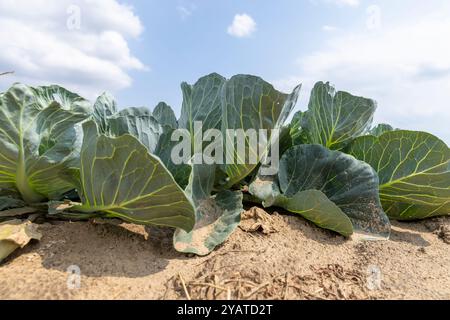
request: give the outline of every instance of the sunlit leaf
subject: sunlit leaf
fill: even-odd
[[[78,189],[82,204],[71,208],[72,212],[90,213],[101,212],[105,217],[119,218],[132,223],[161,225],[180,228],[189,231],[193,228],[195,221],[193,204],[186,196],[183,190],[177,185],[172,176],[158,158],[149,153],[147,148],[131,135],[126,134],[116,138],[98,135],[96,126],[92,121],[84,124],[84,139],[79,166],[79,170],[71,172],[73,179],[78,179]]]
[[[301,126],[308,138],[308,143],[313,144],[319,144],[331,149],[340,150],[350,143],[353,139],[367,132],[370,128],[376,107],[375,101],[361,97],[354,96],[349,93],[341,91],[336,92],[333,86],[328,83],[318,82],[312,90],[307,112],[305,114],[301,122]]]
[[[368,136],[358,138],[351,145],[348,152],[371,165],[378,173],[380,181],[380,195],[386,214],[395,219],[404,220],[417,219],[450,214],[450,151],[446,144],[431,134],[420,132],[399,130],[384,133],[380,137]]]
[[[57,86],[32,88],[17,83],[6,92],[0,95],[0,195],[6,195],[16,192],[28,203],[40,202],[46,199],[56,199],[73,188],[62,177],[61,173],[65,166],[69,165],[78,159],[81,140],[80,128],[76,125],[91,115],[92,109],[89,103],[77,95]]]
[[[258,77],[246,75],[237,75],[228,80],[224,86],[222,93],[222,133],[225,139],[236,142],[235,136],[231,135],[230,129],[239,129],[245,132],[249,129],[254,129],[258,135],[260,130],[267,130],[268,136],[266,142],[260,140],[255,144],[248,138],[245,139],[245,160],[239,157],[237,144],[234,148],[226,148],[226,159],[233,159],[234,164],[227,163],[221,166],[223,171],[227,177],[225,181],[218,181],[222,188],[229,188],[243,179],[257,167],[262,155],[260,151],[268,148],[272,130],[281,128],[296,103],[301,86],[296,87],[290,95],[279,92],[271,85]],[[257,161],[250,161],[251,157],[257,159]]]

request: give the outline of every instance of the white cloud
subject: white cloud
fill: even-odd
[[[131,85],[132,81],[129,70],[146,70],[145,66],[130,51],[127,40],[139,37],[143,30],[143,25],[131,7],[120,3],[115,0],[55,0],[51,1],[43,0],[1,0],[0,5],[0,41],[3,45],[0,55],[0,70],[14,70],[16,75],[0,78],[0,86],[5,90],[13,80],[35,85],[54,83],[60,84],[87,96],[91,97],[103,91],[116,91]]]
[[[256,31],[256,24],[252,17],[247,14],[243,13],[245,14],[236,14],[234,17],[232,24],[228,27],[227,32],[231,35],[239,38],[244,37],[249,37],[252,33]]]
[[[390,24],[384,24],[384,28],[375,32],[358,31],[345,35],[337,34],[318,51],[303,56],[298,60],[299,72],[278,81],[277,86],[288,91],[297,83],[304,82],[306,90],[310,90],[315,81],[323,80],[332,82],[340,89],[372,98],[378,101],[378,108],[375,119],[376,122],[387,122],[401,128],[422,130],[431,132],[450,142],[450,42],[443,39],[450,39],[450,6],[443,6],[428,14],[422,14],[421,18],[413,17]],[[304,109],[310,92],[304,92],[302,103]]]

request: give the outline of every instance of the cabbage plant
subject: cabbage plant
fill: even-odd
[[[174,248],[180,252],[206,255],[228,238],[238,226],[245,202],[257,203],[265,207],[274,207],[304,217],[318,226],[348,237],[356,233],[368,239],[388,239],[390,231],[389,219],[416,220],[450,213],[450,150],[444,142],[429,133],[396,129],[387,124],[372,125],[376,101],[336,90],[329,83],[319,82],[313,87],[307,109],[297,112],[289,124],[287,120],[297,102],[301,86],[297,86],[290,94],[282,93],[261,78],[249,75],[236,75],[229,79],[215,73],[200,78],[195,84],[182,83],[183,100],[180,117],[163,101],[152,110],[143,107],[119,108],[112,96],[104,93],[93,103],[59,86],[31,87],[17,83],[0,95],[0,222],[13,221],[19,225],[18,216],[37,212],[47,218],[72,219],[113,218],[136,224],[174,227]],[[256,149],[247,138],[242,143],[247,155],[259,155],[256,162],[216,163],[198,163],[194,160],[203,157],[198,151],[211,146],[213,139],[200,139],[211,130],[227,138],[232,130],[264,129],[268,136]],[[172,152],[177,144],[172,135],[181,130],[192,140],[188,148],[192,157],[181,163],[173,163]],[[24,230],[2,222],[0,229],[6,236],[0,242],[7,252],[25,243],[12,243],[11,230]],[[278,144],[280,156],[278,171],[270,175],[265,174],[266,158]],[[236,149],[216,149],[215,155],[223,158],[240,159]]]

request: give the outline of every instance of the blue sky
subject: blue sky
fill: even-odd
[[[145,24],[145,30],[140,40],[132,44],[135,54],[152,70],[146,74],[136,72],[133,76],[135,82],[132,90],[125,90],[119,95],[124,101],[135,104],[145,100],[153,104],[163,97],[175,106],[180,105],[181,93],[178,88],[181,81],[195,82],[200,76],[213,72],[217,72],[227,77],[240,73],[256,74],[268,80],[282,78],[292,70],[299,55],[312,50],[319,45],[324,35],[321,26],[331,22],[342,25],[352,17],[357,17],[357,10],[349,10],[344,6],[327,5],[321,6],[308,1],[280,1],[275,5],[275,1],[199,1],[193,2],[171,1],[134,1],[133,4]],[[248,37],[242,38],[234,37],[227,33],[227,28],[231,23],[235,14],[249,14],[257,24],[256,31]],[[180,6],[191,13],[187,16],[180,15]]]
[[[377,122],[387,122],[399,128],[424,130],[436,134],[450,144],[450,40],[450,13],[450,4],[444,0],[400,0],[396,1],[334,0],[215,0],[168,0],[164,1],[122,0],[0,0],[0,39],[4,45],[0,57],[0,71],[15,70],[15,75],[0,78],[0,87],[2,91],[16,81],[36,85],[52,83],[61,84],[92,99],[103,91],[112,91],[121,106],[145,106],[152,108],[161,100],[168,102],[178,114],[181,104],[181,91],[179,87],[182,81],[193,83],[201,76],[214,71],[228,77],[240,73],[255,74],[274,84],[279,90],[290,91],[298,82],[305,85],[297,109],[304,109],[307,103],[309,92],[315,81],[331,81],[339,89],[378,100]]]

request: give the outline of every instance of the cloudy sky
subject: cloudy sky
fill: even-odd
[[[446,0],[372,0],[257,0],[158,0],[0,0],[0,72],[15,71],[13,75],[0,77],[0,91],[18,81],[33,85],[54,83],[61,84],[92,99],[104,91],[113,92],[121,106],[147,106],[151,108],[162,100],[167,101],[178,113],[181,105],[180,81],[194,82],[201,76],[211,72],[218,72],[228,77],[238,73],[256,74],[273,83],[279,90],[290,91],[298,82],[305,85],[297,109],[305,109],[311,88],[316,81],[330,81],[339,89],[378,100],[377,122],[386,122],[400,128],[430,131],[450,143],[450,2]]]

